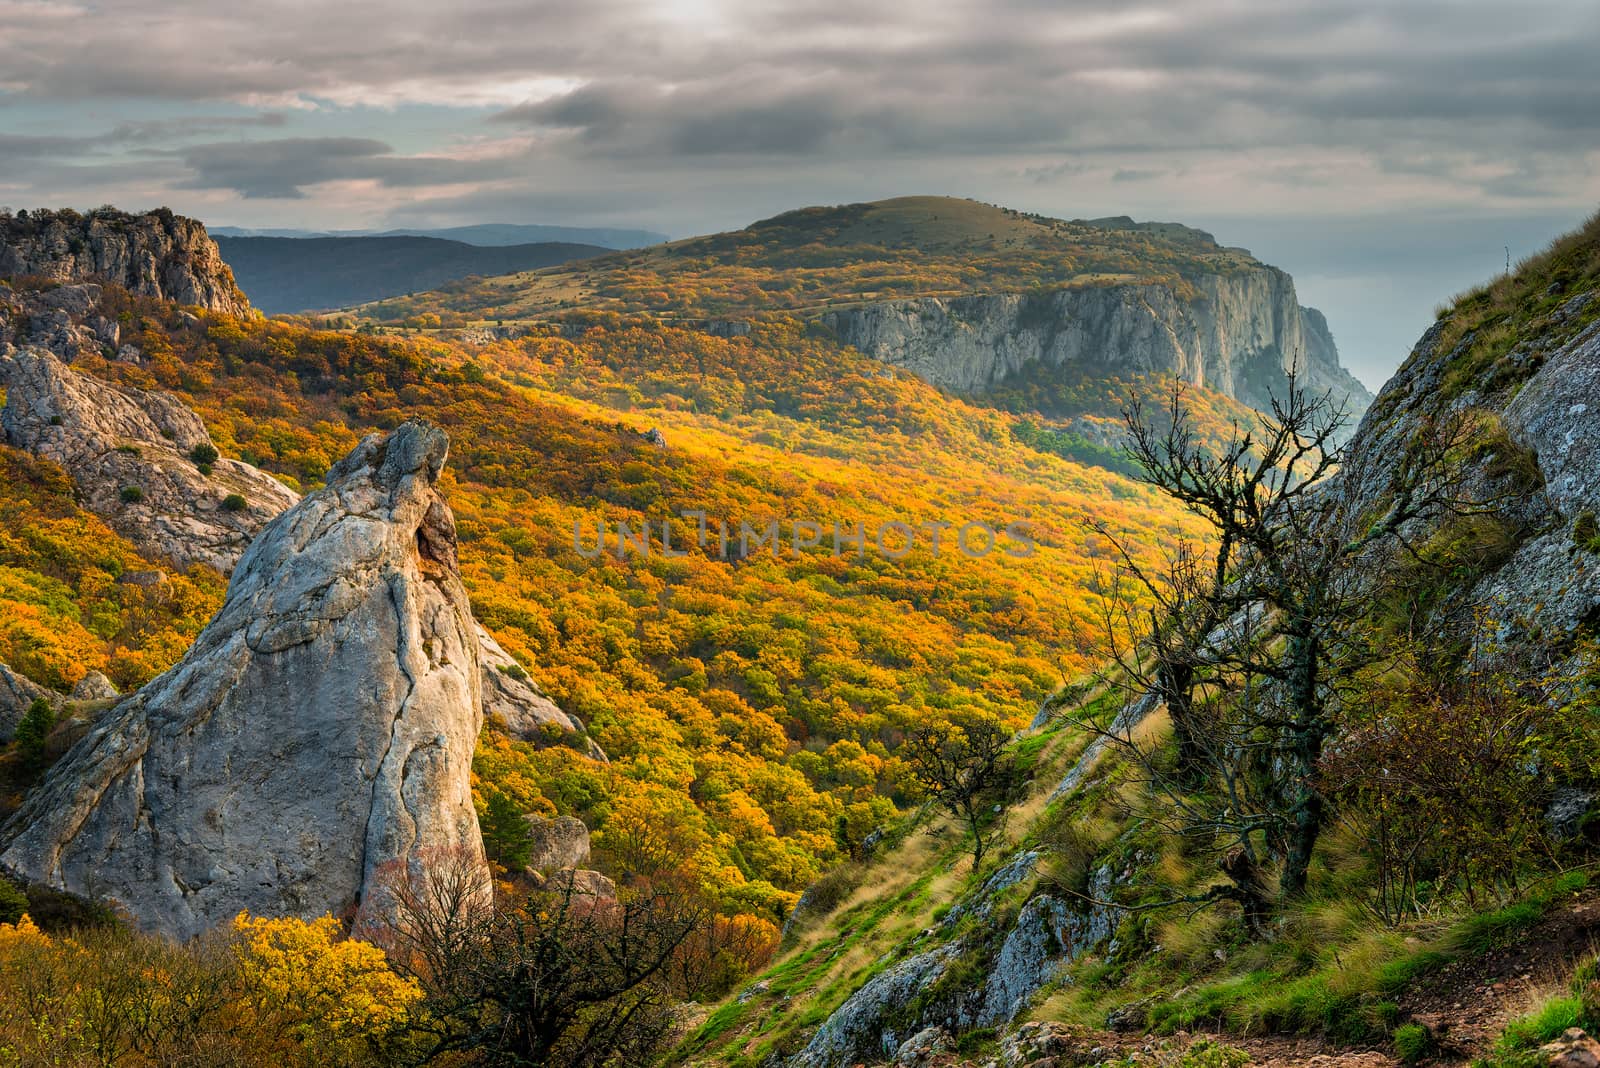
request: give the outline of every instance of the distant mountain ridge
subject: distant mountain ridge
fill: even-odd
[[[611,250],[594,245],[552,242],[487,247],[436,238],[411,236],[294,238],[218,236],[216,240],[239,285],[257,308],[269,314],[326,310],[432,288],[473,275],[491,275],[540,268],[601,255]]]
[[[489,223],[445,228],[399,228],[383,230],[312,230],[288,228],[266,228],[258,229],[227,226],[212,227],[209,232],[218,237],[269,237],[299,239],[338,237],[428,237],[455,241],[482,247],[493,247],[551,242],[593,245],[615,250],[626,250],[645,247],[669,241],[668,235],[653,231],[637,229]]]

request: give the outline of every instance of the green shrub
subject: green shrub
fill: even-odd
[[[14,739],[23,764],[32,770],[42,766],[44,760],[46,741],[55,724],[56,716],[48,701],[41,697],[34,700],[16,727]]]
[[[1558,1037],[1566,1030],[1580,1025],[1582,1014],[1581,1001],[1575,997],[1566,996],[1553,998],[1536,1011],[1508,1024],[1496,1048],[1506,1052],[1534,1049]]]
[[[122,502],[131,504],[141,502],[144,495],[141,487],[134,485],[121,487],[120,494],[120,498]]]
[[[28,899],[23,890],[8,881],[0,879],[0,924],[16,924],[28,910]]]
[[[1434,1048],[1434,1039],[1432,1033],[1424,1026],[1414,1023],[1408,1023],[1397,1028],[1393,1035],[1395,1054],[1404,1064],[1417,1064],[1431,1054]]]
[[[211,464],[207,463],[202,463],[197,465],[197,471],[204,476],[210,476],[214,470]]]
[[[190,459],[198,465],[208,466],[214,463],[220,456],[217,449],[209,443],[202,443],[197,445],[189,452]]]
[[[247,509],[248,503],[245,497],[236,493],[226,496],[222,502],[222,508],[227,511],[232,512],[239,512]]]

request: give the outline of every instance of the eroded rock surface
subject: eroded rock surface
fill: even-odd
[[[39,349],[25,349],[13,355],[0,422],[6,443],[60,464],[74,481],[82,506],[98,515],[148,557],[168,559],[181,568],[200,562],[227,573],[266,521],[294,503],[297,495],[266,473],[238,461],[215,457],[215,448],[201,419],[170,394],[118,386],[74,370],[54,355]],[[209,457],[210,474],[203,473],[198,457]]]
[[[387,436],[371,435],[330,471],[327,485],[269,523],[238,564],[222,608],[181,663],[118,705],[56,765],[0,834],[0,864],[29,879],[118,902],[142,927],[182,938],[210,929],[242,909],[270,915],[354,915],[359,921],[381,906],[383,880],[434,855],[463,853],[481,867],[482,847],[470,793],[470,764],[481,719],[480,648],[457,565],[454,519],[435,487],[448,447],[442,431],[408,422]]]
[[[72,211],[37,211],[15,215],[0,214],[0,277],[31,275],[68,283],[98,280],[118,285],[133,293],[238,315],[251,314],[250,306],[202,223],[162,209],[139,215],[104,209],[85,215]]]

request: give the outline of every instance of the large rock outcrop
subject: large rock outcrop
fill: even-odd
[[[930,382],[965,394],[982,394],[1020,375],[1031,365],[1125,375],[1164,374],[1223,393],[1246,404],[1264,407],[1292,369],[1314,391],[1331,390],[1358,417],[1372,400],[1367,390],[1339,365],[1336,347],[1322,314],[1299,306],[1291,277],[1276,268],[1257,266],[1193,278],[1191,295],[1161,284],[1097,285],[1034,293],[997,293],[948,298],[931,297],[873,303],[827,311],[822,320],[845,343],[876,359],[909,369]]]
[[[117,386],[74,370],[47,351],[27,348],[12,356],[6,379],[6,404],[0,411],[0,430],[8,444],[58,463],[71,476],[84,507],[98,515],[148,557],[169,559],[180,569],[199,562],[228,573],[263,524],[298,500],[293,492],[266,473],[238,461],[218,457],[201,418],[169,394]],[[208,458],[209,473],[204,472],[196,457]]]
[[[300,497],[266,472],[234,459],[215,458],[205,473],[195,459],[195,448],[213,446],[201,418],[170,394],[116,386],[76,370],[48,352],[28,348],[12,355],[0,368],[0,381],[7,385],[6,404],[0,411],[0,432],[8,444],[59,463],[73,479],[81,503],[152,559],[168,561],[181,569],[198,562],[229,575],[257,533]],[[476,630],[482,650],[484,710],[493,723],[519,739],[541,741],[584,730],[579,722],[562,711],[481,626]],[[603,758],[597,746],[585,740],[586,752]]]
[[[179,664],[115,708],[51,770],[0,834],[0,864],[25,878],[118,902],[141,926],[181,938],[197,934],[243,910],[309,918],[325,913],[371,918],[385,875],[437,855],[462,854],[481,863],[482,847],[470,792],[470,766],[481,715],[479,644],[456,559],[454,519],[434,486],[448,453],[446,435],[425,425],[407,422],[388,436],[371,435],[330,471],[326,485],[268,524],[234,571],[223,607]]]
[[[175,215],[164,207],[138,216],[105,208],[85,215],[71,210],[0,214],[0,277],[33,275],[61,282],[105,281],[134,293],[237,315],[251,314],[251,309],[217,247],[199,221]]]

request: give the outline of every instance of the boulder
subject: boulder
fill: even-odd
[[[1569,1028],[1556,1040],[1542,1047],[1540,1053],[1551,1068],[1600,1068],[1600,1044],[1579,1028]]]
[[[546,871],[565,868],[579,868],[588,863],[590,856],[590,834],[585,824],[575,817],[565,816],[550,820],[531,814],[527,819],[533,854],[526,868],[531,871]]]
[[[433,857],[463,857],[488,880],[470,787],[471,762],[481,719],[478,635],[458,572],[454,519],[435,486],[448,451],[445,434],[424,424],[406,423],[388,435],[371,435],[329,472],[327,485],[269,523],[239,562],[222,607],[180,663],[116,707],[59,761],[0,832],[0,864],[32,881],[115,902],[143,928],[186,939],[226,921],[242,909],[265,915],[382,917],[387,882],[420,871]]]
[[[72,701],[98,701],[115,700],[120,693],[105,675],[97,671],[90,671],[74,685],[69,695]]]

